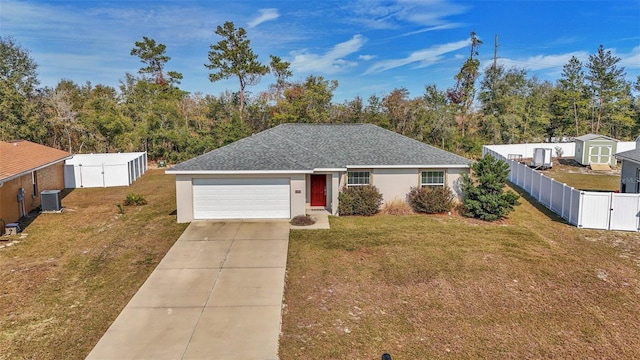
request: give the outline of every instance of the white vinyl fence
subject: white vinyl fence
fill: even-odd
[[[608,192],[581,191],[546,176],[521,163],[507,158],[504,154],[513,154],[520,150],[523,157],[531,157],[534,147],[528,144],[530,146],[510,145],[499,145],[483,146],[483,156],[489,154],[498,159],[506,161],[510,165],[509,181],[523,189],[539,202],[560,216],[571,224],[581,228],[632,231],[640,231],[640,194],[627,194]],[[557,144],[532,144],[536,147],[543,147],[554,148]],[[571,156],[573,149],[566,149],[565,155]],[[564,148],[568,144],[562,144]],[[528,154],[531,148],[531,155]]]
[[[66,160],[64,169],[65,181],[65,188],[113,187],[120,186],[128,186],[134,182],[147,171],[147,156],[146,152],[137,152],[135,153],[115,153],[93,154],[76,154],[70,159]]]

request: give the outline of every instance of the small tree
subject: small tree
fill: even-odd
[[[519,204],[518,200],[520,196],[511,191],[503,191],[508,178],[509,166],[506,162],[496,159],[489,154],[477,162],[471,165],[471,169],[474,176],[473,178],[468,174],[464,174],[462,178],[462,187],[465,193],[464,204],[464,215],[468,217],[473,217],[488,221],[492,221],[502,219],[510,212],[514,210],[514,206]]]
[[[555,149],[556,153],[556,157],[559,158],[561,158],[563,156],[564,152],[563,148],[560,146],[556,146]]]

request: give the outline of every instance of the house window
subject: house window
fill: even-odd
[[[445,187],[445,171],[423,171],[421,174],[421,187]]]
[[[347,186],[354,186],[369,185],[370,183],[370,172],[348,172],[347,175]]]

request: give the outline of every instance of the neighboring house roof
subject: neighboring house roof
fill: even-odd
[[[24,140],[12,141],[8,142],[0,141],[0,181],[7,181],[25,174],[62,161],[72,156],[70,153],[43,145]]]
[[[634,162],[640,164],[640,148],[635,148],[637,149],[630,150],[616,154],[616,157],[622,160],[626,160]]]
[[[316,169],[338,169],[362,167],[469,167],[470,160],[465,158],[371,124],[282,124],[181,163],[167,170],[168,173],[208,171],[308,171]]]
[[[607,136],[596,134],[586,134],[575,138],[575,140],[586,141],[597,139],[604,139],[616,142],[619,142],[619,140]]]

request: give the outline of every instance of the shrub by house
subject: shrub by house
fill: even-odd
[[[339,208],[338,210],[340,215],[360,215],[369,216],[377,213],[382,203],[383,196],[375,186],[369,185],[364,185],[360,186],[353,186],[344,188],[339,195]]]
[[[443,187],[440,186],[436,187],[412,187],[410,193],[407,195],[409,204],[415,212],[426,213],[430,214],[446,212],[450,211],[454,204],[454,195],[448,187]]]

